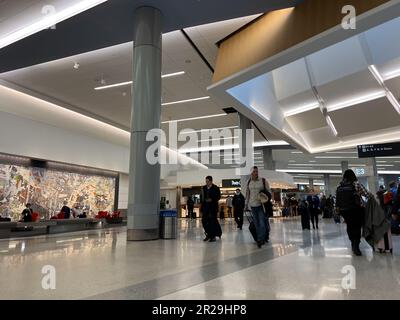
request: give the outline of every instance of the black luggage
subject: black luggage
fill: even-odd
[[[334,215],[333,213],[333,218],[335,223],[338,224],[342,223],[341,222],[340,215],[339,215],[335,213]]]
[[[257,233],[256,228],[254,223],[253,218],[250,211],[245,211],[245,215],[250,224],[249,225],[249,230],[255,242],[257,242]],[[265,241],[268,242],[269,240],[269,235],[270,229],[267,224],[268,220],[267,216],[265,219],[267,220],[266,223],[266,237]]]
[[[215,234],[216,236],[217,237],[221,238],[222,234],[222,229],[220,225],[218,220],[216,220],[216,226],[215,224],[216,230]]]

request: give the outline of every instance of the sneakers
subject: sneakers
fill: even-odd
[[[208,241],[211,242],[216,242],[216,238],[214,238],[216,237],[212,238]]]
[[[202,240],[205,242],[210,240],[211,238],[207,236],[206,237],[206,238]]]

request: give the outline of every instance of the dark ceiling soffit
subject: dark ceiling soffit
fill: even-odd
[[[112,0],[104,3],[62,22],[56,25],[56,29],[44,30],[0,50],[0,73],[1,73],[80,54],[132,41],[133,31],[133,14],[136,7],[146,5],[152,5],[159,8],[165,13],[164,22],[164,33],[193,26],[230,19],[292,6],[300,0],[250,0],[236,2],[220,0],[204,0],[200,2],[193,0],[161,0]]]
[[[214,69],[209,62],[205,57],[201,51],[196,45],[190,37],[185,31],[184,29],[180,29],[181,32],[185,38],[190,44],[200,57],[212,73],[214,73]]]

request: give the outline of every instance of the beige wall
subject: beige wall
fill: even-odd
[[[279,53],[340,24],[344,16],[341,9],[346,5],[353,5],[356,9],[358,15],[370,10],[389,1],[390,0],[307,0],[295,8],[291,8],[275,11],[269,13],[244,29],[221,43],[218,54],[214,76],[213,83],[217,82]]]

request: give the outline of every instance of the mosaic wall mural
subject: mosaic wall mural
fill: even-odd
[[[8,213],[13,220],[19,220],[27,202],[31,203],[34,211],[40,213],[41,217],[48,218],[53,215],[58,213],[63,205],[63,201],[67,201],[69,207],[78,206],[90,216],[94,216],[99,211],[112,211],[114,208],[115,186],[116,178],[57,171],[41,168],[28,167],[0,164],[0,214]]]

